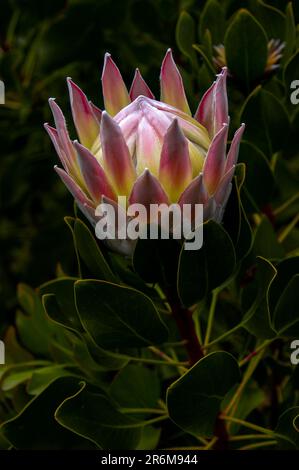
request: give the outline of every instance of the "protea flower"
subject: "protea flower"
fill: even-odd
[[[286,44],[278,39],[271,39],[267,45],[268,52],[267,57],[267,61],[265,67],[264,74],[267,75],[271,73],[279,68],[279,62],[282,57],[282,52]],[[214,46],[214,49],[216,54],[213,60],[214,63],[218,69],[221,69],[227,65],[225,46],[222,44],[218,44],[220,45]]]
[[[204,95],[193,117],[185,94],[182,78],[169,48],[163,61],[160,74],[161,100],[157,101],[137,68],[129,93],[116,65],[110,55],[106,53],[102,76],[102,83],[105,111],[100,111],[71,79],[67,78],[73,118],[80,142],[70,139],[62,112],[53,97],[49,101],[56,127],[44,124],[64,167],[55,169],[83,212],[92,223],[96,223],[95,209],[101,201],[112,201],[115,205],[119,195],[128,197],[128,204],[139,203],[147,206],[152,203],[182,204],[204,204],[204,219],[212,218],[220,222],[229,195],[240,143],[244,128],[243,124],[235,134],[227,156],[226,151],[229,121],[226,82],[227,69],[223,68],[216,80]],[[117,250],[126,252],[129,246],[123,242],[115,245]]]

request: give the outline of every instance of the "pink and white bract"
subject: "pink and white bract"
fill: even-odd
[[[95,210],[101,201],[117,201],[117,196],[127,196],[128,204],[137,203],[148,205],[152,203],[204,204],[204,219],[212,218],[220,223],[231,189],[231,182],[238,156],[239,146],[244,129],[243,123],[235,134],[227,156],[226,151],[229,121],[226,85],[227,68],[223,68],[216,80],[204,95],[193,118],[190,111],[181,76],[169,48],[162,63],[160,78],[161,99],[157,101],[137,68],[131,87],[128,92],[119,70],[110,55],[106,53],[102,76],[102,83],[105,111],[98,109],[71,79],[67,78],[73,118],[80,142],[70,140],[63,113],[53,98],[49,100],[56,127],[45,124],[46,129],[60,158],[63,168],[54,167],[64,183],[72,194],[81,210],[93,224],[97,222]],[[120,247],[120,251],[126,251],[125,247]]]

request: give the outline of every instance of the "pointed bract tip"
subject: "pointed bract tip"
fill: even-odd
[[[103,75],[105,71],[107,64],[107,62],[111,62],[113,65],[114,63],[110,53],[106,52],[104,58],[104,63],[102,73],[102,77],[100,78],[103,78]]]
[[[105,120],[106,121],[110,119],[112,119],[108,112],[105,110],[103,110],[102,113],[102,124]]]
[[[217,81],[217,80],[221,80],[222,79],[226,80],[228,72],[228,68],[226,66],[222,68],[219,74],[216,75],[217,78],[216,83]]]

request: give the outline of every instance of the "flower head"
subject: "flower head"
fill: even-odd
[[[102,200],[117,201],[117,196],[126,196],[129,203],[140,203],[146,205],[153,203],[204,204],[204,219],[212,218],[220,222],[228,198],[244,125],[235,134],[227,156],[226,151],[229,121],[226,85],[227,68],[223,68],[216,80],[204,95],[193,118],[184,91],[182,79],[169,48],[163,61],[160,74],[161,100],[157,101],[137,68],[130,90],[126,87],[119,70],[110,55],[106,53],[102,76],[102,83],[105,111],[99,109],[89,101],[81,89],[68,77],[68,83],[73,119],[80,142],[70,139],[62,112],[54,99],[49,100],[56,127],[44,124],[60,158],[63,168],[54,167],[74,197],[78,205],[92,223],[96,223],[95,209]]]
[[[282,57],[282,53],[286,43],[280,41],[279,39],[271,39],[267,45],[267,61],[265,67],[264,74],[266,75],[271,73],[279,68],[279,62]],[[214,46],[215,54],[213,61],[216,67],[220,70],[227,65],[225,46],[222,44],[218,44],[220,45]]]

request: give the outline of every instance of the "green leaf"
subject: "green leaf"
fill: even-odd
[[[203,35],[203,37],[202,41],[203,47],[210,61],[212,62],[213,56],[213,44],[210,30],[208,29],[206,29]]]
[[[245,387],[242,393],[238,402],[238,405],[233,416],[239,419],[245,420],[250,413],[263,404],[267,400],[267,396],[265,391],[254,381],[250,380]],[[222,409],[224,410],[231,400],[236,392],[237,386],[235,386],[226,396],[222,404]],[[232,422],[230,425],[230,434],[234,435],[237,434],[240,428],[240,425]]]
[[[254,17],[246,9],[241,9],[235,16],[232,22],[228,28],[224,40],[227,64],[230,71],[235,77],[243,81],[248,87],[251,82],[264,74],[267,58],[267,38],[264,30]]]
[[[52,383],[39,395],[31,400],[19,415],[3,424],[1,429],[6,439],[17,449],[27,449],[42,450],[53,449],[57,450],[62,449],[71,449],[83,444],[85,448],[90,448],[88,441],[84,441],[77,436],[61,427],[54,419],[54,414],[56,409],[64,399],[73,394],[77,391],[79,386],[78,379],[69,377],[59,379]]]
[[[268,161],[262,151],[250,142],[242,141],[240,148],[238,161],[243,162],[246,166],[246,177],[244,186],[253,199],[256,206],[261,207],[270,201],[274,190],[274,178]],[[251,210],[256,212],[256,208],[251,207]],[[258,174],[258,180],[256,179]]]
[[[257,18],[266,31],[269,40],[272,39],[277,39],[284,40],[285,34],[285,15],[279,10],[273,6],[266,3],[262,0],[258,0],[257,10],[256,15],[257,13]]]
[[[136,450],[153,450],[157,448],[160,438],[161,433],[161,429],[153,427],[154,426],[144,426],[146,427],[142,428],[140,441],[137,447],[136,446]]]
[[[37,354],[48,355],[51,345],[53,336],[57,330],[56,326],[52,324],[46,315],[40,299],[37,293],[29,287],[21,283],[18,287],[18,298],[21,305],[24,308],[26,315],[18,310],[16,318],[17,329],[23,345],[27,347],[31,351]]]
[[[74,217],[70,217],[68,216],[64,218],[64,220],[68,227],[71,232],[76,258],[77,262],[78,274],[79,277],[82,277],[82,272],[80,256],[79,256],[77,244],[75,237],[74,231],[74,227],[76,219]],[[74,206],[75,208],[77,207],[75,206]]]
[[[222,226],[213,221],[209,221],[203,225],[203,245],[201,249],[193,251],[182,249],[179,262],[178,277],[178,292],[183,303],[187,306],[189,306],[203,299],[207,293],[225,282],[233,273],[235,266],[235,253],[233,244],[229,236]]]
[[[34,313],[39,305],[39,300],[36,295],[35,291],[30,287],[24,284],[20,284],[19,283],[17,292],[18,296],[18,300],[21,307],[22,307],[26,314],[30,315]]]
[[[185,55],[194,63],[195,58],[195,54],[192,46],[195,41],[195,26],[194,21],[190,14],[185,11],[182,11],[179,17],[178,22],[176,28],[176,41],[179,48],[181,52]]]
[[[236,168],[235,176],[232,182],[232,190],[224,213],[223,222],[223,226],[230,236],[235,248],[236,255],[238,260],[242,260],[247,254],[251,247],[252,241],[252,231],[245,212],[241,198],[241,193],[243,189],[243,185],[245,180],[245,174],[246,168],[244,163],[239,163]]]
[[[208,438],[213,436],[215,422],[221,406],[222,401],[226,395],[231,389],[240,379],[240,374],[238,364],[231,354],[224,352],[215,352],[206,356],[194,365],[191,369],[168,388],[167,395],[167,404],[170,418],[180,427],[185,431],[194,435]]]
[[[217,0],[208,0],[205,5],[200,18],[200,31],[201,39],[203,42],[203,37],[207,28],[210,32],[212,37],[212,44],[217,45],[223,43],[223,39],[225,30],[225,17],[223,8]]]
[[[94,393],[87,391],[83,383],[80,390],[74,395],[63,402],[58,408],[55,415],[56,420],[64,427],[91,441],[100,448],[106,450],[123,449],[128,450],[137,448],[141,435],[141,430],[137,426],[135,429],[136,421],[132,418],[119,412],[104,395]]]
[[[299,256],[292,257],[287,258],[278,263],[276,267],[277,271],[277,275],[271,285],[269,293],[269,305],[272,317],[277,304],[282,293],[285,289],[291,280],[299,271]]]
[[[290,281],[284,290],[281,295],[274,311],[273,318],[273,325],[276,330],[280,335],[293,337],[299,333],[299,320],[298,316],[299,308],[299,298],[298,294],[299,290],[299,274],[296,274]]]
[[[133,347],[141,347],[163,343],[167,337],[167,330],[151,300],[146,296],[137,290],[102,281],[85,280],[79,281],[75,284],[76,302],[81,321],[85,328],[97,345],[105,349]]]
[[[284,257],[284,250],[282,245],[278,242],[276,234],[271,223],[267,217],[263,216],[262,220],[257,227],[254,236],[253,249],[253,253],[257,256],[261,256],[268,259],[279,259]]]
[[[108,370],[118,370],[126,364],[127,359],[118,355],[114,355],[111,351],[106,351],[102,348],[96,346],[86,334],[82,334],[84,330],[79,317],[80,325],[79,329],[74,328],[64,316],[54,294],[47,294],[43,296],[43,301],[45,309],[50,319],[57,324],[75,332],[80,334],[80,338],[77,334],[68,337],[72,344],[68,344],[68,348],[63,350],[70,356],[66,360],[73,360],[84,372],[86,368],[91,372],[99,373],[99,371]],[[94,359],[90,356],[93,352]]]
[[[82,326],[76,309],[74,291],[74,284],[78,278],[60,278],[43,284],[39,289],[40,293],[43,297],[43,303],[49,317],[56,322],[62,325],[77,331],[82,331]]]
[[[10,370],[6,373],[5,374],[1,381],[1,390],[5,392],[6,392],[13,389],[19,385],[23,383],[28,381],[32,376],[33,370],[34,372],[34,367],[32,368],[28,368],[25,370],[19,371],[15,371],[13,368],[10,372]]]
[[[69,376],[74,375],[65,369],[65,367],[62,363],[61,365],[53,365],[41,368],[32,372],[29,382],[27,386],[27,392],[31,395],[38,395],[44,391],[49,385],[57,379],[61,377]]]
[[[176,274],[181,245],[178,240],[170,239],[138,239],[135,248],[133,256],[133,265],[135,270],[141,278],[143,278],[147,283],[160,281],[159,282],[172,284],[176,282]]]
[[[203,60],[204,64],[206,65],[206,69],[209,73],[210,76],[213,77],[215,76],[215,68],[212,62],[204,49],[200,45],[196,44],[194,44],[193,47],[196,52],[198,52]]]
[[[289,59],[286,63],[284,69],[284,79],[288,95],[289,94],[290,95],[295,88],[291,88],[291,86],[292,82],[298,80],[299,78],[299,51],[297,50]]]
[[[26,349],[20,345],[19,338],[17,338],[16,327],[12,326],[7,327],[4,338],[5,348],[5,363],[10,366],[10,365],[14,365],[17,363],[24,363],[33,360],[33,355]],[[2,374],[4,369],[0,369],[0,379]]]
[[[276,152],[282,149],[287,142],[290,129],[290,125],[287,111],[283,105],[274,95],[258,86],[248,97],[241,111],[241,121],[246,123],[246,139],[256,145],[269,158]]]
[[[285,411],[279,418],[277,426],[275,430],[275,434],[279,441],[279,448],[283,450],[290,449],[294,450],[299,448],[299,431],[298,433],[299,425],[298,421],[299,413],[299,407],[297,406]]]
[[[285,29],[285,39],[284,37],[285,44],[285,48],[283,52],[283,56],[282,60],[284,64],[292,55],[295,49],[296,45],[296,24],[294,16],[292,1],[287,4],[286,10]]]
[[[155,295],[156,291],[152,287],[147,285],[145,281],[134,271],[132,264],[132,259],[125,258],[124,256],[117,253],[110,252],[110,261],[113,272],[117,274],[117,275],[121,281],[121,283],[126,284],[137,289],[150,297]]]
[[[141,365],[133,365],[129,364],[117,374],[110,387],[109,394],[120,407],[129,408],[158,408],[158,401],[160,397],[160,384],[156,372]]]
[[[102,279],[108,281],[115,282],[116,279],[110,268],[99,247],[99,246],[90,230],[80,219],[76,219],[74,227],[74,234],[79,254],[82,259],[90,271],[92,275],[99,279]]]
[[[100,372],[108,370],[119,370],[127,364],[128,358],[105,350],[97,346],[88,335],[84,335],[84,338],[72,337],[73,345],[73,357],[75,362],[84,373],[87,369],[91,375],[98,377],[99,373]]]
[[[272,282],[276,275],[276,270],[270,262],[264,258],[258,257],[257,260],[257,270],[254,282],[251,283],[244,289],[242,297],[242,309],[246,312],[242,321],[242,325],[245,329],[258,338],[265,339],[271,338],[275,336],[275,332],[272,328],[269,307],[269,290]]]

